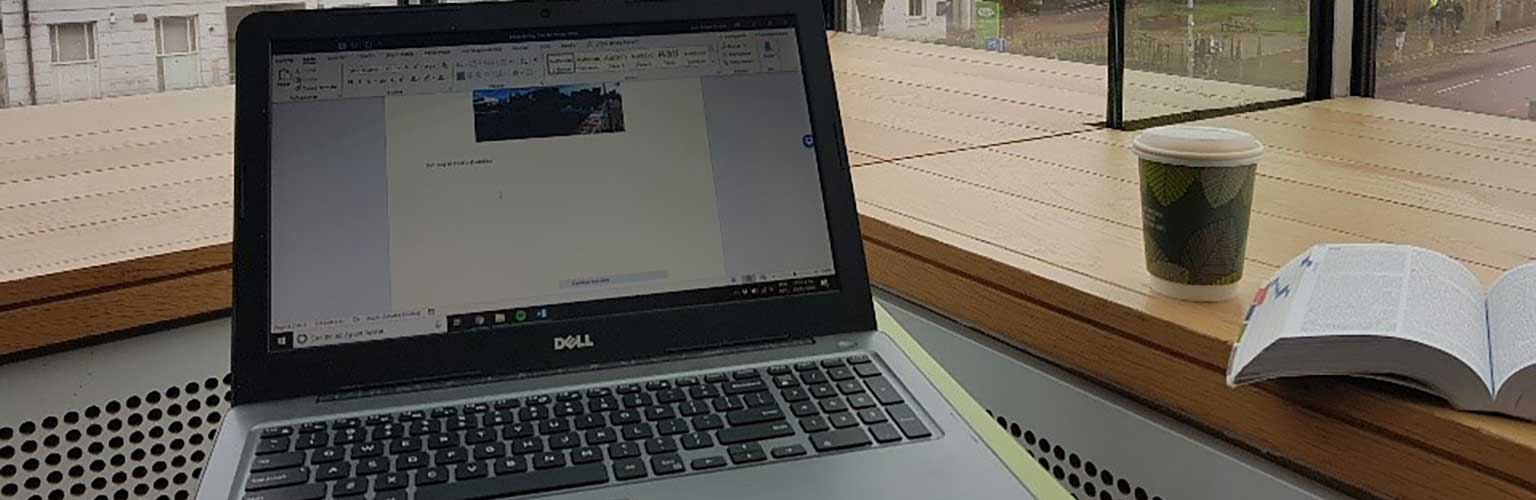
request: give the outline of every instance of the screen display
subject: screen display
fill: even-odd
[[[401,36],[390,38],[274,42],[271,69],[271,325],[268,349],[274,352],[434,334],[517,335],[519,326],[633,312],[834,291],[837,283],[795,30],[792,18],[753,18],[699,22]]]

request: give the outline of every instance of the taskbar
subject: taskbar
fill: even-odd
[[[562,321],[667,308],[781,297],[835,291],[838,282],[834,275],[827,276],[777,280],[641,296],[547,305],[478,311],[447,315],[447,332],[459,332]]]

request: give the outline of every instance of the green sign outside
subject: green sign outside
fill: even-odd
[[[978,42],[984,46],[990,41],[995,44],[1001,35],[1000,23],[1001,13],[1001,7],[999,1],[975,0],[975,16],[974,27]]]

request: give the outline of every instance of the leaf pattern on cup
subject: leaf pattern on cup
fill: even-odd
[[[1180,265],[1172,262],[1155,243],[1144,245],[1148,270],[1152,275],[1165,280],[1181,283],[1186,282],[1189,278],[1189,271]]]
[[[1252,176],[1248,168],[1210,168],[1202,169],[1200,176],[1204,195],[1211,208],[1220,208],[1240,196]]]
[[[1148,190],[1161,205],[1166,207],[1183,197],[1190,186],[1196,179],[1195,174],[1188,168],[1167,165],[1151,161],[1141,161],[1140,165],[1142,178]]]
[[[1193,284],[1223,284],[1215,281],[1229,279],[1240,279],[1240,272],[1233,273],[1233,269],[1241,269],[1239,260],[1243,258],[1243,252],[1235,250],[1240,248],[1243,242],[1239,241],[1240,230],[1231,218],[1220,220],[1204,227],[1193,234],[1187,242],[1183,252],[1184,267],[1190,272]],[[1233,274],[1237,274],[1237,278],[1230,278]]]

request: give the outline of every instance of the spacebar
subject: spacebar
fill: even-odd
[[[495,498],[589,485],[605,483],[609,481],[609,475],[606,467],[602,462],[542,471],[504,475],[491,478],[477,479],[436,486],[418,487],[415,496],[416,500],[465,500]]]

